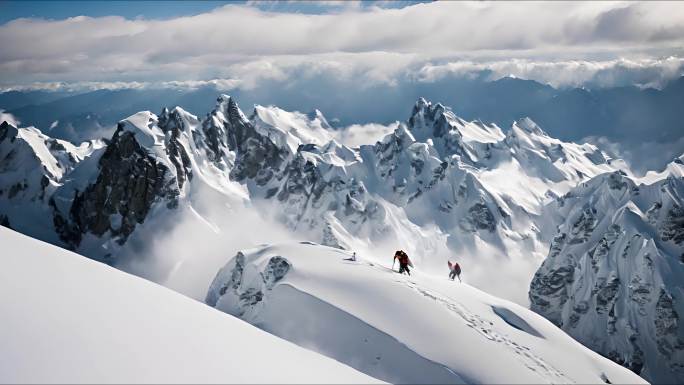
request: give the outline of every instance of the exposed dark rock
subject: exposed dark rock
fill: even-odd
[[[71,246],[77,246],[81,239],[74,233],[91,233],[97,236],[110,232],[113,237],[118,237],[119,243],[123,244],[138,224],[143,223],[154,202],[165,200],[168,207],[176,207],[179,193],[176,178],[171,176],[170,170],[151,156],[138,144],[133,134],[119,127],[110,144],[99,160],[100,171],[95,182],[87,187],[84,191],[76,193],[69,214],[68,221],[60,215],[56,215],[54,220],[64,242],[77,242]]]
[[[13,229],[11,226],[9,219],[6,215],[2,214],[0,214],[0,226],[7,227],[5,228]]]
[[[496,222],[494,216],[487,206],[487,205],[479,201],[469,208],[467,216],[463,219],[462,223],[467,224],[463,229],[482,230],[486,230],[492,232],[496,229]]]
[[[660,230],[660,236],[665,241],[671,241],[677,244],[684,243],[684,207],[675,204],[668,212],[667,216]]]
[[[580,216],[575,222],[570,230],[572,237],[569,242],[571,244],[576,244],[586,242],[591,235],[595,227],[597,222],[595,209],[587,207],[583,211]]]

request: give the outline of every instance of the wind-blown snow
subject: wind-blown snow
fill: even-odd
[[[256,105],[251,119],[254,123],[257,131],[270,139],[279,147],[287,146],[292,153],[296,152],[299,145],[309,143],[318,145],[322,145],[333,139],[329,131],[330,127],[325,119],[318,110],[313,119],[299,112],[289,112],[273,106],[267,107]]]
[[[152,283],[0,227],[0,241],[3,251],[0,261],[0,312],[3,318],[0,333],[0,382],[5,383],[327,383],[369,383],[378,381],[335,361],[298,347],[188,298]]]

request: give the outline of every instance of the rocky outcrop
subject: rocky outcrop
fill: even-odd
[[[133,133],[123,130],[120,126],[99,161],[99,172],[94,183],[86,187],[84,191],[76,193],[69,211],[69,217],[55,216],[55,225],[63,239],[74,247],[78,246],[83,235],[87,233],[100,237],[108,233],[122,245],[137,226],[144,221],[155,202],[164,201],[167,207],[173,208],[178,206],[179,187],[183,184],[173,176],[167,166],[153,157],[137,142]]]
[[[272,256],[260,272],[245,266],[245,255],[239,251],[236,256],[225,266],[220,270],[212,283],[205,300],[207,304],[213,307],[217,307],[220,300],[222,309],[231,314],[253,322],[257,320],[259,310],[262,306],[268,291],[272,290],[275,285],[285,277],[292,267],[291,263],[287,259],[280,256]]]

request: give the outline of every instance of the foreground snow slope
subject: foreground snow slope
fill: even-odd
[[[428,276],[416,270],[411,277],[403,276],[369,259],[359,258],[357,262],[345,261],[351,253],[334,248],[303,242],[256,248],[238,253],[217,275],[208,292],[207,303],[300,345],[314,349],[377,378],[396,383],[605,383],[645,383],[637,375],[587,349],[542,317],[520,306],[484,293],[468,285],[450,281],[445,277]]]
[[[375,380],[337,362],[279,339],[234,318],[152,283],[118,271],[69,252],[0,227],[0,244],[3,250],[0,260],[0,312],[2,319],[0,335],[0,383],[70,383],[74,382],[97,383],[107,382],[116,383],[195,383],[199,382],[274,383],[326,382],[367,383]]]

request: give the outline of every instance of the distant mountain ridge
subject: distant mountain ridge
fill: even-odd
[[[684,76],[673,80],[661,90],[626,87],[589,89],[577,88],[558,89],[530,80],[507,77],[494,81],[486,81],[482,79],[445,78],[437,84],[416,82],[401,85],[401,90],[378,86],[357,90],[357,97],[350,98],[307,83],[307,93],[295,92],[299,87],[280,87],[276,84],[253,90],[234,89],[230,92],[246,105],[261,103],[276,105],[289,110],[311,111],[317,108],[323,111],[340,125],[373,122],[387,123],[406,118],[405,107],[422,95],[453,106],[458,115],[468,120],[479,119],[505,128],[522,116],[528,116],[544,128],[551,136],[567,141],[577,141],[587,137],[605,137],[628,150],[643,142],[668,143],[681,139],[681,123],[684,119],[684,113],[678,106],[684,103]],[[142,110],[160,111],[164,106],[182,106],[189,111],[205,114],[217,92],[212,86],[189,90],[169,89],[144,89],[98,90],[81,94],[37,91],[0,93],[0,108],[13,114],[26,126],[35,126],[54,137],[78,142],[91,139],[93,135],[110,136],[118,120]],[[671,149],[671,159],[684,151],[684,141]],[[656,168],[664,166],[668,161],[662,160]]]

